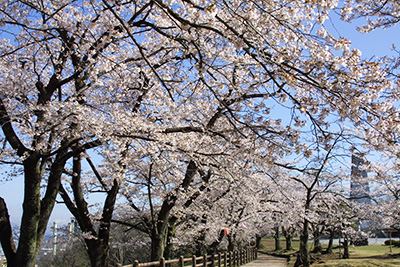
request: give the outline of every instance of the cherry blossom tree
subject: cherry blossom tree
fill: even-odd
[[[379,159],[380,160],[369,161],[367,168],[371,173],[370,182],[373,186],[370,195],[372,202],[369,213],[365,215],[372,229],[389,229],[396,230],[400,229],[399,211],[398,207],[399,201],[399,192],[400,194],[398,171],[399,158],[391,153],[381,153]]]
[[[225,185],[220,186],[219,191],[217,187],[212,185],[210,190],[195,201],[190,209],[185,211],[186,215],[181,213],[181,219],[178,224],[175,239],[178,246],[189,246],[196,243],[196,250],[198,254],[207,253],[214,253],[218,250],[225,250],[230,251],[247,246],[254,241],[256,236],[259,232],[262,224],[269,226],[268,220],[262,220],[268,217],[265,215],[271,210],[273,205],[264,198],[263,189],[260,188],[260,184],[267,184],[264,180],[260,180],[261,176],[256,177],[246,177],[246,179],[234,179]]]
[[[368,124],[359,123],[356,132],[355,136],[363,140],[365,148],[369,148],[372,152],[376,150],[394,155],[398,154],[397,146],[398,140],[399,114],[398,109],[399,69],[399,57],[397,55],[392,57],[386,56],[379,60],[376,60],[375,64],[381,64],[386,72],[385,76],[387,80],[392,81],[390,90],[386,91],[385,101],[375,103],[379,108],[381,112],[378,116],[371,115],[366,117]],[[399,21],[399,13],[400,7],[398,1],[376,1],[363,0],[359,1],[349,1],[345,3],[341,9],[342,19],[349,22],[357,20],[363,24],[357,29],[361,32],[366,34],[380,28],[384,29],[396,26]],[[398,53],[396,46],[395,39],[391,48]]]
[[[303,213],[301,216],[302,224],[302,229],[300,233],[300,247],[295,266],[309,266],[310,262],[308,244],[310,226],[314,226],[314,228],[321,226],[318,219],[320,202],[324,199],[324,195],[328,190],[333,185],[337,182],[337,176],[330,174],[328,170],[335,158],[340,143],[338,142],[342,139],[342,135],[340,132],[336,138],[329,143],[325,143],[322,147],[318,140],[310,147],[314,146],[315,158],[305,159],[297,164],[304,166],[302,167],[298,167],[288,164],[281,164],[286,168],[291,169],[298,174],[290,174],[290,178],[293,182],[291,191],[295,188],[302,193],[302,199],[297,200],[301,202],[303,207],[301,209]],[[314,231],[314,240],[318,247],[318,237],[319,231]]]
[[[82,176],[81,155],[76,155],[73,160],[72,173],[72,177],[70,183],[74,197],[74,201],[73,201],[62,183],[60,186],[60,194],[66,206],[76,219],[83,234],[83,238],[86,244],[87,250],[90,260],[92,266],[104,266],[108,265],[109,257],[109,242],[111,227],[111,221],[119,188],[118,178],[111,179],[112,186],[108,186],[104,179],[99,173],[90,160],[88,160],[96,177],[102,186],[102,190],[106,195],[101,215],[97,218],[92,216],[87,202],[84,196],[83,183],[81,182]]]
[[[380,1],[362,0],[360,1],[350,1],[341,9],[341,13],[344,19],[350,21],[359,18],[366,18],[366,23],[360,29],[360,31],[365,32],[369,32],[374,30],[378,28],[386,28],[394,26],[400,22],[400,16],[399,14],[400,6],[398,2],[394,0],[384,1]]]
[[[20,239],[16,250],[11,242],[5,242],[9,266],[33,266],[67,165],[72,163],[73,205],[86,207],[80,191],[84,182],[79,170],[79,162],[83,154],[95,148],[105,158],[114,156],[115,162],[107,160],[113,170],[121,169],[120,176],[108,175],[96,180],[113,200],[127,178],[123,173],[138,171],[128,166],[125,157],[137,155],[141,160],[132,159],[133,164],[162,156],[170,165],[195,162],[197,168],[224,168],[232,176],[244,176],[240,169],[228,165],[237,160],[251,163],[248,168],[268,168],[287,154],[310,155],[311,151],[302,137],[311,128],[312,134],[327,144],[335,137],[329,134],[332,121],[339,120],[363,128],[370,141],[382,146],[393,139],[393,125],[399,126],[395,105],[397,92],[381,63],[362,60],[360,51],[351,47],[349,40],[334,37],[323,25],[331,10],[337,7],[339,1],[218,1],[211,3],[207,1],[104,1],[3,1],[0,5],[0,25],[5,37],[0,41],[0,91],[0,118],[3,146],[1,152],[1,161],[21,167],[25,182],[23,211]],[[178,200],[179,189],[174,189],[170,195],[165,195],[167,215]],[[193,193],[184,185],[185,178],[173,181],[174,175],[165,175],[175,186],[180,184],[189,196]],[[158,230],[165,231],[166,225],[160,225]],[[220,177],[228,177],[221,170]]]
[[[124,206],[125,214],[119,219],[114,221],[128,225],[149,235],[151,239],[152,252],[151,259],[156,260],[163,256],[168,257],[171,253],[171,246],[176,242],[172,240],[179,240],[179,247],[190,246],[189,241],[183,242],[185,236],[189,238],[192,243],[197,243],[199,248],[203,247],[207,252],[216,248],[222,240],[223,235],[218,239],[222,229],[221,224],[225,225],[225,229],[230,231],[231,235],[227,237],[232,245],[234,240],[247,237],[243,236],[230,240],[231,236],[236,236],[236,229],[245,229],[242,225],[246,225],[249,221],[243,221],[244,217],[250,217],[248,213],[252,210],[249,204],[250,199],[254,198],[256,192],[260,191],[260,182],[256,184],[254,178],[235,177],[231,175],[238,173],[239,169],[247,167],[245,163],[230,162],[225,158],[222,165],[216,165],[217,161],[208,166],[204,166],[201,161],[172,161],[175,157],[171,150],[165,159],[159,156],[156,160],[142,162],[143,169],[131,170],[139,179],[133,180],[129,179],[123,193],[127,199],[132,211],[128,211]],[[221,156],[214,156],[213,159],[221,158]],[[236,218],[234,214],[243,214]],[[260,201],[252,201],[256,204]],[[245,191],[250,193],[244,195]],[[246,172],[242,170],[242,175]],[[254,228],[249,226],[249,230]],[[254,234],[248,236],[254,237]]]
[[[9,266],[33,266],[58,192],[64,167],[69,159],[78,157],[89,149],[109,142],[111,136],[116,134],[124,124],[123,120],[116,121],[116,113],[121,120],[123,114],[119,107],[126,107],[129,111],[129,119],[139,107],[148,89],[148,77],[138,68],[130,68],[123,64],[135,65],[135,55],[122,50],[116,50],[118,43],[127,37],[113,21],[113,17],[105,16],[106,11],[100,3],[47,3],[3,2],[1,8],[2,31],[10,36],[9,40],[2,40],[1,49],[1,75],[2,79],[1,114],[2,138],[5,144],[2,150],[3,160],[22,167],[25,177],[25,193],[19,245],[17,249],[13,249],[12,241],[5,244]]]

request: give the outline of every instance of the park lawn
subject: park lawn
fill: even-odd
[[[259,251],[273,255],[284,257],[287,257],[291,260],[288,262],[288,266],[293,266],[294,263],[296,259],[296,253],[299,247],[300,243],[298,239],[294,239],[292,242],[292,246],[295,250],[287,251],[285,249],[285,240],[283,239],[280,240],[280,245],[281,243],[282,250],[278,251],[275,251],[275,240],[272,238],[263,238],[260,245],[260,249]]]
[[[311,254],[311,258],[314,260],[313,267],[373,267],[379,266],[383,267],[400,266],[400,247],[392,247],[392,252],[390,252],[390,247],[383,245],[371,245],[367,246],[354,247],[352,246],[349,247],[350,259],[340,259],[339,254],[339,247],[334,247],[334,254]],[[299,241],[294,239],[293,244],[294,251],[274,251],[275,247],[274,238],[267,238],[263,240],[262,238],[260,251],[283,256],[293,255],[292,256],[287,266],[293,266],[296,259],[295,254],[299,246]],[[281,240],[281,244],[284,250],[284,240]],[[312,244],[310,243],[310,248],[312,248]]]
[[[400,266],[400,248],[396,247],[392,247],[392,252],[390,252],[390,247],[382,245],[368,245],[370,246],[351,247],[349,248],[350,254],[350,259],[339,259],[339,251],[337,248],[334,250],[334,254],[328,255],[320,255],[314,264],[311,265],[314,267],[326,267],[330,266],[335,267],[365,267],[380,266],[384,267],[395,266]]]
[[[272,238],[263,238],[261,241],[260,247],[260,251],[272,254],[276,252],[275,249],[275,240]],[[298,239],[296,240],[295,238],[292,242],[292,247],[295,249],[291,251],[285,251],[285,240],[281,238],[280,242],[282,249],[276,253],[283,254],[290,254],[298,250],[299,246],[300,243]]]

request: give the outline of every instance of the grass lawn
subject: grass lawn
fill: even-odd
[[[340,259],[339,248],[335,247],[332,254],[311,254],[312,259],[314,260],[313,267],[366,267],[379,266],[383,267],[400,266],[400,247],[393,247],[390,253],[390,246],[378,245],[371,245],[367,246],[354,247],[352,246],[349,247],[350,259]],[[293,246],[295,250],[291,251],[274,251],[275,246],[274,239],[262,239],[260,251],[261,251],[273,254],[279,254],[283,256],[292,255],[291,259],[289,262],[288,266],[293,266],[296,259],[296,252],[299,246],[298,240],[293,240]],[[281,244],[284,249],[285,244],[282,239]],[[312,248],[312,244],[310,244],[310,248]]]
[[[263,238],[261,241],[260,247],[260,251],[268,253],[275,253],[275,240],[272,238]],[[299,247],[299,240],[293,240],[292,245],[295,250],[289,251],[284,251],[282,250],[277,252],[277,253],[282,254],[291,254],[295,252]],[[285,246],[285,242],[283,239],[281,240],[280,241],[281,246],[284,250]]]
[[[365,267],[380,266],[384,267],[395,266],[400,266],[400,248],[394,246],[391,253],[389,246],[379,245],[368,245],[370,246],[351,247],[349,248],[350,254],[350,259],[339,259],[339,249],[334,249],[334,254],[328,255],[321,255],[320,257],[312,266],[326,267],[330,266],[335,267]]]

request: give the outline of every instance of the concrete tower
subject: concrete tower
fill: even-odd
[[[364,204],[371,204],[369,184],[367,180],[367,171],[359,168],[365,163],[363,159],[357,155],[353,154],[352,156],[351,179],[350,198],[354,201]]]

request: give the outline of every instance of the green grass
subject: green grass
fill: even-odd
[[[400,264],[400,260],[393,260],[387,259],[383,260],[377,259],[350,259],[346,260],[330,260],[325,263],[315,264],[311,265],[314,267],[314,266],[323,267],[374,267],[378,266],[383,267],[392,267],[396,266],[398,267]]]
[[[351,245],[349,250],[351,255],[361,257],[359,256],[366,257],[372,256],[383,255],[389,253],[390,253],[390,247],[385,245],[368,245],[370,246],[367,246],[353,247]],[[392,254],[396,254],[400,253],[400,248],[398,247],[392,247]]]
[[[261,242],[260,251],[268,253],[272,253],[276,252],[282,254],[289,254],[295,252],[299,247],[299,240],[293,240],[292,245],[292,247],[295,249],[291,251],[285,251],[285,243],[284,239],[281,239],[280,242],[282,249],[281,251],[275,251],[275,242],[273,238],[265,238],[261,240]]]
[[[331,266],[336,267],[365,267],[380,266],[384,267],[395,266],[400,266],[400,248],[392,248],[392,252],[390,252],[390,247],[382,245],[368,245],[370,246],[352,247],[352,245],[349,249],[350,255],[350,259],[339,259],[339,249],[336,248],[333,255],[328,255],[320,257],[320,262],[312,265],[312,266],[325,267]]]
[[[400,266],[400,247],[392,247],[392,252],[390,252],[390,247],[383,245],[370,245],[366,246],[355,247],[351,246],[349,247],[350,259],[340,259],[339,248],[335,247],[332,254],[327,255],[321,254],[315,255],[311,254],[311,257],[316,261],[311,265],[314,267],[370,267],[375,266],[385,267]],[[299,241],[294,239],[293,244],[294,251],[284,251],[285,243],[282,238],[281,243],[283,250],[279,251],[274,251],[275,247],[274,238],[269,238],[267,239],[262,239],[260,251],[272,254],[276,254],[284,256],[292,255],[291,259],[289,262],[288,266],[293,266],[296,259],[296,254],[295,254],[299,247]],[[312,244],[310,243],[308,247],[312,249]]]

